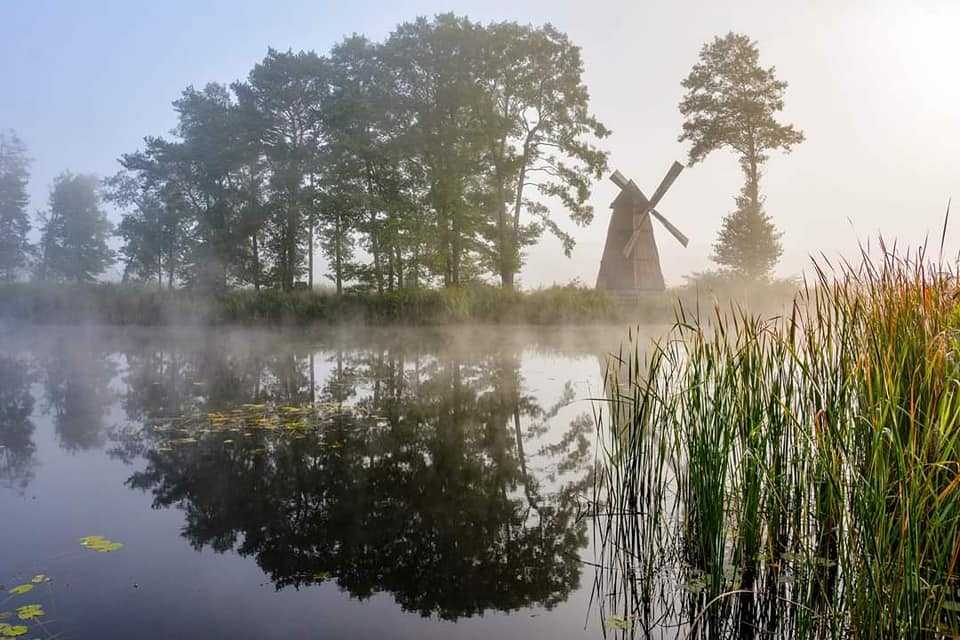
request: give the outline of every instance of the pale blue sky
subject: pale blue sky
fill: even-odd
[[[175,123],[170,103],[186,85],[240,79],[269,47],[326,51],[336,40],[355,31],[380,40],[400,21],[450,10],[483,21],[509,19],[535,23],[552,22],[582,46],[595,114],[615,132],[606,143],[613,164],[651,191],[673,159],[684,159],[685,148],[678,143],[680,83],[706,40],[730,30],[743,31],[759,41],[763,64],[777,66],[779,75],[790,83],[785,118],[804,130],[809,140],[790,156],[772,160],[764,184],[769,212],[785,233],[781,274],[799,273],[811,251],[852,252],[858,237],[878,232],[910,242],[921,241],[925,232],[937,235],[948,195],[960,195],[960,89],[956,69],[960,3],[949,0],[890,1],[698,2],[476,2],[464,0],[406,2],[237,1],[81,2],[74,0],[0,0],[0,128],[15,128],[33,155],[32,208],[44,208],[49,181],[62,170],[112,174],[119,154],[137,149],[144,135],[165,134]],[[681,175],[660,209],[693,240],[684,250],[665,233],[657,232],[667,279],[679,283],[685,273],[709,267],[710,245],[741,181],[733,157],[721,153]],[[573,260],[561,259],[552,241],[533,251],[522,279],[527,286],[579,278],[592,284],[596,274],[614,186],[604,181],[592,198],[599,214],[590,228],[575,231],[579,244]]]

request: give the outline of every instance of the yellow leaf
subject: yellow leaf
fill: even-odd
[[[32,584],[22,584],[17,586],[10,589],[9,593],[15,595],[19,595],[24,594],[30,591],[34,588]]]

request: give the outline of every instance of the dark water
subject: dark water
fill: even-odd
[[[61,633],[68,638],[581,638],[599,636],[599,622],[588,616],[592,577],[589,520],[580,516],[591,486],[594,434],[590,397],[601,392],[604,357],[624,336],[611,330],[362,331],[310,336],[238,331],[130,331],[77,328],[31,332],[7,330],[0,338],[0,580],[6,591],[40,573],[52,578],[26,594],[6,597],[0,612],[36,602],[45,606],[44,626],[29,621],[29,638]],[[81,547],[80,537],[98,534],[125,545],[113,553],[99,553]]]

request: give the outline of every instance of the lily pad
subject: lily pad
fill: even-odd
[[[44,574],[37,574],[31,579],[31,583],[38,584],[50,581],[50,578]]]
[[[17,609],[17,615],[20,620],[30,620],[46,615],[41,604],[32,604],[19,607]]]
[[[95,535],[93,536],[87,536],[80,539],[81,545],[91,550],[103,553],[116,551],[123,547],[123,543],[114,542],[102,536]]]
[[[17,637],[23,635],[28,632],[28,627],[23,625],[12,625],[0,623],[0,636],[7,637]]]
[[[619,630],[625,630],[629,629],[630,625],[629,621],[625,618],[621,616],[610,616],[607,621],[611,628]]]
[[[33,589],[35,585],[27,583],[16,586],[9,590],[9,593],[13,595],[21,595],[27,593]]]

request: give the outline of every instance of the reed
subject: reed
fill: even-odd
[[[789,314],[764,318],[737,308],[703,315],[680,309],[671,335],[644,355],[635,344],[612,360],[597,418],[601,447],[594,501],[599,564],[596,595],[606,618],[631,635],[722,637],[744,634],[780,637],[911,637],[960,635],[960,309],[956,270],[927,260],[923,250],[905,258],[885,249],[878,262],[864,252],[860,265],[816,265],[816,280],[799,293]]]

